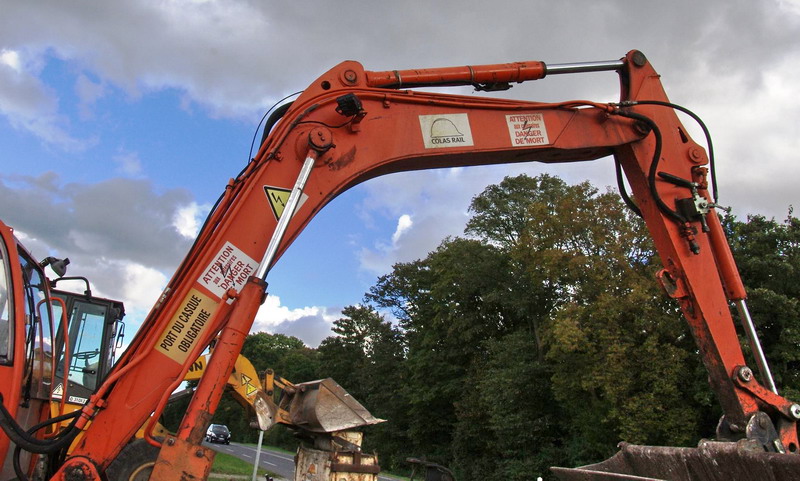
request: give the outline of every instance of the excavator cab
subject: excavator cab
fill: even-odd
[[[66,392],[68,403],[81,405],[86,402],[113,365],[117,352],[122,346],[125,328],[124,318],[125,312],[123,302],[92,296],[88,280],[82,277],[62,277],[52,281],[53,287],[60,282],[77,280],[85,282],[86,290],[81,293],[53,289],[51,295],[62,302],[53,302],[55,319],[61,319],[62,308],[66,312],[67,327],[60,325],[57,331],[56,344],[57,361],[52,396],[57,400],[62,398]]]

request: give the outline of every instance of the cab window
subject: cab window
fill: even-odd
[[[91,390],[96,390],[99,364],[102,358],[103,348],[103,335],[108,308],[109,307],[76,299],[68,316],[69,322],[69,346],[70,354],[68,379],[73,382],[81,384]],[[57,374],[63,378],[63,366],[64,362],[62,353],[58,363]],[[54,308],[60,317],[60,303],[55,303]]]
[[[49,301],[45,284],[45,279],[40,268],[24,251],[20,250],[20,263],[22,269],[24,288],[26,346],[26,359],[24,383],[26,399],[30,397],[49,400],[53,358],[53,340],[52,336],[53,326]]]
[[[14,334],[12,318],[14,310],[13,301],[13,296],[11,292],[11,283],[10,268],[7,262],[8,256],[5,244],[0,239],[0,364],[10,364],[13,359],[13,334]]]

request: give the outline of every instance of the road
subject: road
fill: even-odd
[[[268,448],[262,448],[261,454],[259,458],[259,464],[261,468],[277,474],[287,480],[292,480],[294,475],[294,455],[272,450]],[[232,443],[228,445],[213,444],[204,442],[204,445],[220,452],[235,456],[251,464],[255,463],[256,448],[252,446],[244,445],[237,443]],[[398,481],[400,479],[380,474],[378,477],[379,481]]]

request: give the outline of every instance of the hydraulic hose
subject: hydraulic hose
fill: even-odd
[[[642,122],[649,127],[655,138],[655,146],[652,160],[648,174],[648,181],[649,189],[655,201],[658,208],[667,216],[678,223],[682,224],[687,221],[681,214],[674,210],[664,203],[656,187],[656,176],[660,160],[662,145],[662,136],[660,130],[655,122],[648,117],[637,113],[621,110],[617,110],[613,112],[618,115]]]
[[[35,430],[33,432],[55,422],[59,422],[74,417],[73,422],[54,440],[43,441],[34,437],[29,433],[24,431],[14,419],[3,403],[3,398],[0,394],[0,427],[13,442],[23,449],[30,452],[40,454],[49,454],[55,452],[71,443],[80,431],[73,428],[81,412],[82,411],[78,411],[53,418],[34,426]]]
[[[630,101],[634,104],[643,105],[653,105],[666,107],[674,109],[684,113],[688,115],[697,122],[704,134],[706,141],[708,152],[710,176],[711,176],[713,197],[716,204],[718,201],[718,192],[716,176],[715,157],[711,136],[707,127],[701,118],[696,114],[690,110],[680,105],[668,102],[653,100],[638,100],[636,101]]]
[[[79,417],[80,411],[74,411],[76,412],[69,413],[52,418],[49,419],[35,425],[25,433],[32,436],[36,431],[52,424],[67,420],[68,419]],[[21,445],[17,444],[14,451],[13,458],[13,467],[16,475],[19,481],[28,481],[27,476],[22,469],[20,462],[20,456],[22,449]],[[57,438],[59,438],[67,431],[61,431],[63,432],[58,434]]]
[[[624,202],[638,217],[643,218],[641,211],[629,195],[625,187],[622,172],[621,165],[618,159],[615,157],[614,161],[615,165],[616,181],[617,179],[618,189],[622,198]]]

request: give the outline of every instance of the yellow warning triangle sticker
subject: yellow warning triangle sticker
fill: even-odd
[[[253,395],[257,390],[257,388],[251,384],[248,383],[246,386],[246,394],[248,397]]]
[[[276,220],[279,220],[288,202],[291,191],[291,189],[289,189],[265,185],[263,187],[271,208]],[[299,201],[296,210],[300,209],[308,197],[305,193],[302,193]]]
[[[241,374],[241,381],[242,385],[249,385],[251,380],[252,379],[248,376],[244,374]]]

